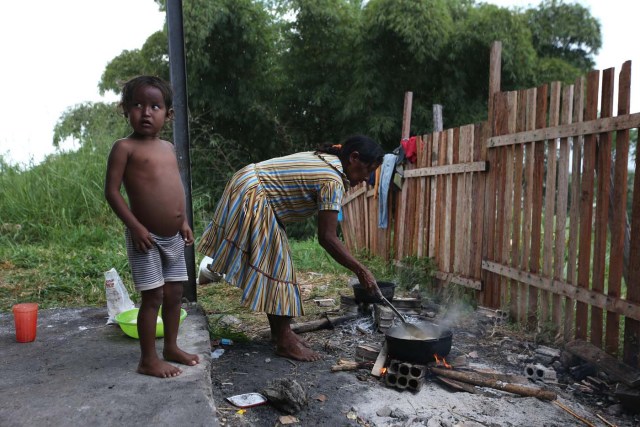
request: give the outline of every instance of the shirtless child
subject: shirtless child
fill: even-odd
[[[177,341],[183,284],[188,278],[183,248],[194,243],[193,234],[186,217],[185,194],[179,172],[174,146],[158,137],[165,123],[172,119],[172,90],[167,82],[153,76],[141,76],[128,81],[123,87],[120,105],[133,130],[129,136],[114,142],[108,160],[105,184],[105,197],[112,209],[126,227],[126,243],[129,262],[135,287],[141,292],[142,300],[137,320],[137,326],[140,339],[141,356],[137,371],[142,374],[165,378],[178,376],[183,371],[167,361],[193,366],[199,363],[198,355],[186,353],[178,347]],[[161,305],[165,333],[163,355],[165,360],[159,359],[155,346],[155,335],[157,316]],[[123,184],[129,200],[129,207],[120,191]]]

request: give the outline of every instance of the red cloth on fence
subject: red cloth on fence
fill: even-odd
[[[415,163],[417,160],[416,137],[414,136],[407,139],[403,139],[401,142],[403,149],[405,153],[405,157],[412,163]]]

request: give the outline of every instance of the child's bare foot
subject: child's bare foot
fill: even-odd
[[[159,377],[162,378],[176,377],[182,373],[181,369],[170,364],[164,361],[157,359],[156,361],[143,363],[142,361],[138,364],[137,372],[141,374]]]
[[[193,366],[199,363],[199,357],[197,354],[193,354],[187,353],[182,350],[178,348],[174,349],[167,349],[165,348],[163,352],[163,356],[165,360],[174,362],[189,366]]]

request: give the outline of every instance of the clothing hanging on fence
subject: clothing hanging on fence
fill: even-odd
[[[381,165],[380,180],[378,195],[378,224],[379,228],[387,228],[388,224],[388,195],[390,186],[395,169],[397,156],[394,154],[385,154]]]
[[[401,144],[404,150],[406,158],[412,163],[415,163],[417,160],[417,149],[416,147],[417,139],[414,135],[413,137],[402,139]]]

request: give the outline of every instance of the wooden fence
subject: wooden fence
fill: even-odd
[[[389,228],[378,228],[379,201],[374,191],[364,184],[351,190],[345,200],[343,230],[346,245],[352,250],[363,249],[396,263],[407,256],[432,257],[437,266],[436,276],[446,282],[475,289],[479,304],[508,310],[513,319],[530,327],[553,327],[560,339],[584,339],[614,355],[619,355],[631,366],[640,366],[640,174],[636,174],[632,188],[628,188],[629,130],[640,126],[640,113],[630,114],[631,61],[623,65],[618,78],[617,113],[614,117],[615,70],[593,71],[570,86],[556,82],[536,88],[507,92],[499,91],[499,66],[492,65],[488,122],[430,133],[417,138],[417,162],[406,166],[402,188],[388,199]],[[631,190],[631,217],[627,218],[627,192]],[[500,62],[498,49],[491,62]],[[640,170],[640,161],[636,157],[636,170]]]

